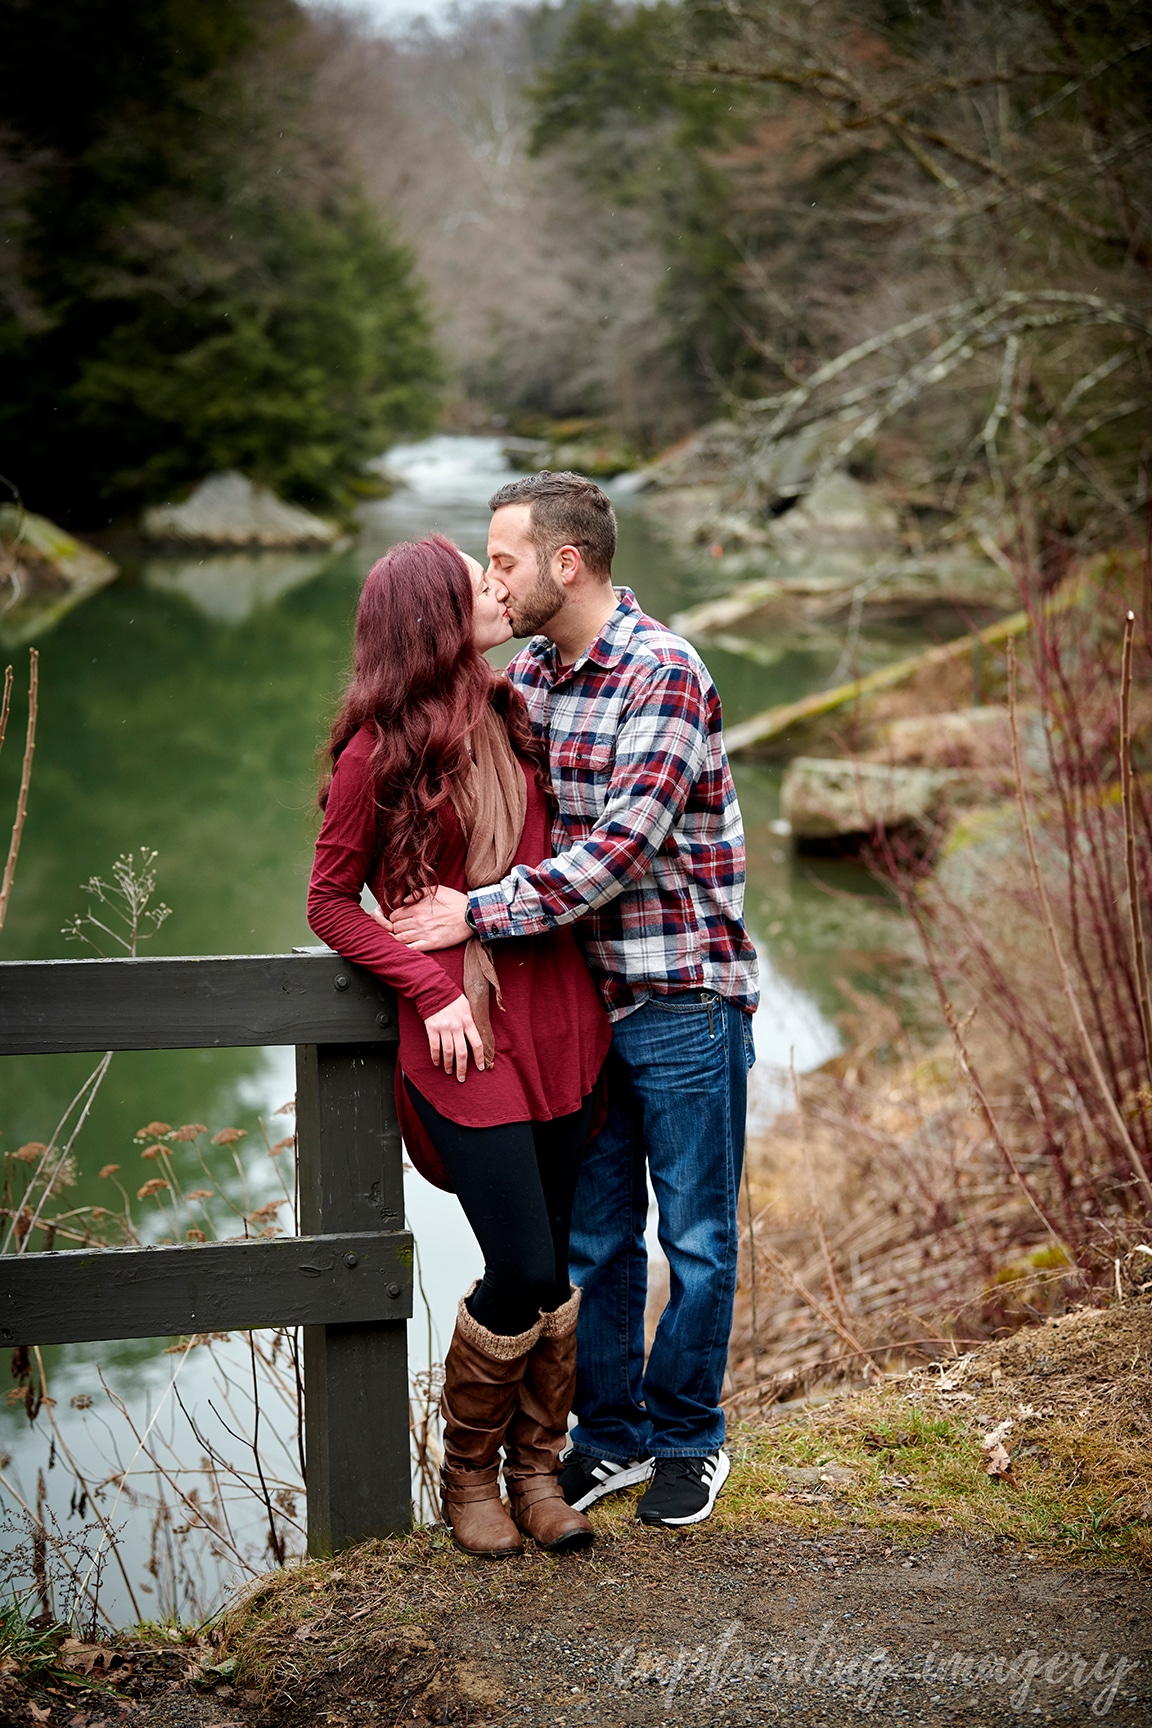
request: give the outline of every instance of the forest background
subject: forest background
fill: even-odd
[[[449,423],[600,421],[637,456],[650,455],[718,414],[769,432],[781,392],[807,392],[825,364],[867,345],[849,380],[874,411],[842,453],[858,471],[904,481],[931,511],[973,488],[1039,492],[1040,538],[1101,544],[1130,528],[1142,498],[1148,356],[1150,45],[1142,8],[1122,0],[1020,0],[996,7],[954,3],[616,5],[613,0],[456,10],[447,26],[384,39],[351,9],[304,10],[291,0],[175,0],[107,6],[6,1],[0,140],[0,364],[0,451],[31,507],[87,527],[234,466],[312,504],[347,507],[363,483],[363,463],[396,437]]]

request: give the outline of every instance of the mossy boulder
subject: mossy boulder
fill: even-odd
[[[9,648],[24,645],[52,627],[71,607],[118,577],[118,568],[109,558],[75,538],[48,519],[7,505],[0,507],[0,643]]]

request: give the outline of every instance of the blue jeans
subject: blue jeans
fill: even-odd
[[[578,1331],[575,1448],[617,1462],[654,1455],[658,1458],[706,1456],[722,1444],[726,1430],[719,1400],[726,1366],[737,1272],[737,1201],[744,1149],[747,1073],[754,1059],[750,1016],[711,992],[694,990],[653,998],[615,1025],[607,1067],[609,1099],[606,1123],[585,1154],[574,1205],[570,1252],[571,1278],[583,1291]],[[669,1263],[670,1290],[645,1369],[644,1315],[647,1290],[647,1256],[644,1237],[648,1206],[646,1168],[657,1200],[659,1241]]]

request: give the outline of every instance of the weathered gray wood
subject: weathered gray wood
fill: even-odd
[[[0,1055],[113,1050],[230,1047],[309,1043],[332,1044],[397,1038],[394,994],[371,974],[328,952],[261,956],[71,960],[0,963]]]
[[[400,1230],[143,1248],[94,1249],[0,1257],[0,1345],[39,1345],[136,1337],[157,1337],[275,1325],[287,1326],[405,1319],[412,1314],[412,1239]]]
[[[409,1445],[406,1328],[403,1321],[307,1326],[304,1333],[305,1426],[310,1554],[324,1554],[366,1538],[409,1528],[411,1520],[411,1470]],[[393,1097],[394,1050],[385,1044],[306,1045],[297,1049],[297,1110],[301,1227],[313,1233],[401,1229],[403,1221],[402,1153]]]

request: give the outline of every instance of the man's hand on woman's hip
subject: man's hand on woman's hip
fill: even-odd
[[[467,895],[441,885],[430,894],[411,896],[388,916],[376,914],[378,921],[398,939],[417,951],[432,951],[455,946],[468,940],[474,933],[466,922]]]

